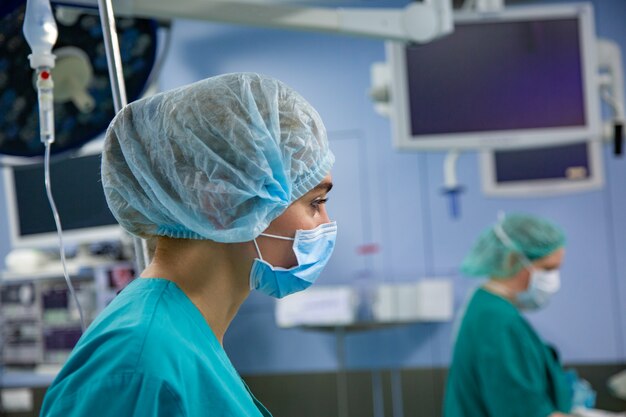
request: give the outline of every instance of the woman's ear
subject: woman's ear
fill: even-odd
[[[518,271],[521,269],[523,269],[523,265],[521,257],[519,254],[510,251],[505,260],[505,270],[512,271]]]
[[[506,269],[515,272],[511,277],[519,278],[525,282],[530,278],[530,273],[526,267],[525,268],[524,259],[521,255],[517,253],[512,252],[508,254],[506,261]]]

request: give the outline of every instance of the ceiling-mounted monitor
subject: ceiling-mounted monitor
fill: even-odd
[[[481,153],[481,163],[482,185],[483,191],[486,195],[496,197],[518,197],[523,198],[549,196],[597,190],[604,186],[604,171],[602,149],[602,141],[590,141],[537,148],[486,150]]]
[[[600,137],[601,113],[598,90],[593,8],[588,3],[572,5],[554,5],[510,8],[488,13],[469,12],[455,14],[455,30],[453,34],[424,45],[387,43],[387,58],[391,68],[391,113],[394,142],[397,148],[407,150],[432,150],[529,147],[578,142]]]
[[[102,186],[100,176],[101,155],[99,153],[71,158],[66,158],[51,162],[50,173],[52,184],[52,192],[59,212],[64,234],[64,241],[70,245],[96,243],[106,241],[116,241],[122,238],[123,232],[108,207]],[[42,162],[26,165],[3,168],[4,186],[9,228],[10,243],[13,248],[26,248],[56,247],[58,243],[57,231],[51,209],[48,201],[44,183],[44,167]]]

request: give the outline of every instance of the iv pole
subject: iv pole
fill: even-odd
[[[103,34],[108,67],[115,111],[117,114],[127,103],[127,99],[119,45],[113,10],[111,0],[98,0],[98,6]],[[142,272],[150,262],[150,257],[146,240],[138,237],[133,237],[133,241],[137,268],[137,273]]]

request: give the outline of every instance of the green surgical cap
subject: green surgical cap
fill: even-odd
[[[278,80],[254,73],[234,73],[210,78],[131,103],[118,113],[107,131],[102,162],[102,183],[109,207],[120,224],[129,232],[140,237],[167,236],[176,238],[203,239],[229,243],[249,241],[256,237],[293,202],[314,188],[329,173],[334,161],[322,120],[313,107],[299,94]]]
[[[468,255],[464,259],[460,271],[467,276],[484,276],[498,278],[505,278],[513,276],[524,267],[524,256],[531,262],[548,256],[565,245],[565,237],[563,232],[560,228],[546,220],[531,215],[521,214],[510,214],[500,221],[483,232]],[[503,231],[510,239],[507,245],[495,232],[499,224]]]

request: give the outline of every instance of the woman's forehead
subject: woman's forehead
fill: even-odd
[[[553,252],[549,255],[536,261],[536,265],[544,267],[558,267],[562,263],[564,256],[565,252],[565,248],[560,248]]]

